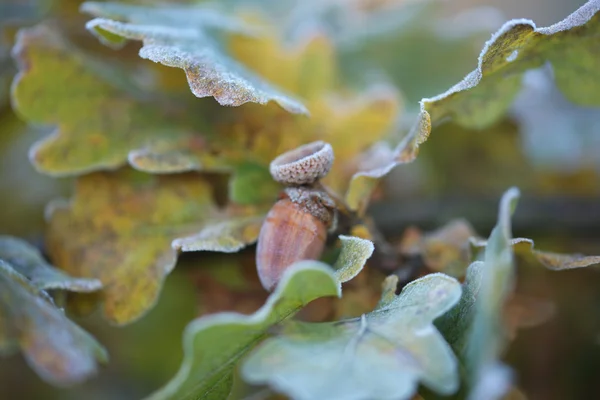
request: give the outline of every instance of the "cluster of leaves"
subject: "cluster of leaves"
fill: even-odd
[[[134,40],[141,42],[139,57],[152,61],[125,63],[110,53],[101,58],[76,43],[80,40],[50,21],[19,30],[12,53],[19,70],[12,83],[11,100],[16,113],[31,124],[53,125],[55,131],[33,145],[29,155],[35,170],[48,176],[75,178],[75,192],[71,201],[53,201],[46,209],[48,231],[43,245],[56,270],[33,247],[10,237],[0,239],[0,351],[19,349],[43,379],[61,386],[80,382],[96,370],[96,360],[106,360],[106,352],[87,333],[67,319],[59,305],[80,311],[101,306],[106,321],[120,326],[139,320],[156,302],[166,276],[172,271],[181,252],[236,252],[255,242],[265,213],[280,189],[269,176],[268,163],[279,153],[314,140],[325,140],[333,145],[337,162],[324,182],[344,203],[351,225],[332,247],[333,267],[320,261],[304,261],[291,266],[262,307],[249,315],[231,312],[210,314],[190,322],[183,335],[184,359],[178,374],[150,398],[225,398],[231,393],[236,371],[245,383],[267,386],[296,399],[333,398],[412,398],[421,385],[439,395],[456,394],[474,399],[500,398],[513,389],[509,368],[499,361],[508,341],[525,322],[506,320],[513,296],[515,268],[512,249],[527,251],[549,269],[566,269],[598,264],[600,258],[535,251],[530,239],[512,239],[510,220],[519,193],[513,188],[502,197],[497,225],[486,242],[476,236],[468,224],[460,221],[431,234],[413,236],[401,246],[401,254],[420,255],[432,273],[406,284],[397,295],[398,275],[386,277],[378,302],[359,273],[378,246],[376,233],[369,231],[366,210],[376,186],[395,166],[413,161],[434,127],[448,118],[467,128],[481,128],[497,122],[510,111],[526,72],[551,63],[558,89],[572,102],[584,106],[600,106],[599,66],[591,51],[600,25],[600,1],[592,0],[561,22],[541,29],[528,20],[509,21],[485,44],[476,69],[444,94],[422,100],[413,125],[394,149],[390,144],[405,125],[399,118],[404,106],[395,84],[397,65],[390,64],[386,54],[373,54],[357,69],[365,74],[359,80],[347,60],[376,47],[401,46],[407,24],[400,17],[432,12],[432,2],[370,6],[360,1],[309,1],[291,11],[277,4],[221,4],[145,6],[116,3],[84,3],[80,10],[94,17],[85,27],[103,44],[128,56]],[[308,310],[311,301],[330,296],[341,298],[327,317],[308,318],[319,322],[300,322],[291,318]],[[371,310],[354,306],[354,296],[376,299]],[[543,308],[536,319],[543,321],[549,313]],[[368,77],[365,70],[384,71]],[[369,85],[349,85],[351,79]],[[360,284],[353,294],[352,279]],[[376,259],[367,269],[377,269]]]
[[[0,306],[0,352],[9,353],[20,348],[28,361],[41,377],[56,385],[68,385],[82,381],[95,372],[98,360],[107,362],[107,351],[87,333],[67,319],[62,309],[58,308],[50,294],[50,290],[70,291],[86,293],[100,290],[102,286],[100,281],[93,279],[72,278],[44,261],[40,253],[32,246],[22,241],[4,235],[0,239],[0,287],[2,294]]]

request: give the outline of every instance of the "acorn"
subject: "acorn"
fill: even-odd
[[[286,269],[292,264],[298,261],[319,259],[324,249],[328,231],[334,224],[336,217],[335,202],[319,184],[319,180],[329,172],[333,163],[334,155],[330,144],[318,141],[297,148],[281,155],[273,160],[270,166],[271,175],[277,181],[288,186],[269,212],[260,230],[256,253],[257,272],[264,288],[270,291],[274,289]]]

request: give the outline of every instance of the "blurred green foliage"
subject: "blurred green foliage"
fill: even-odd
[[[579,211],[586,227],[559,223],[563,211],[575,215],[581,201],[595,202],[599,194],[598,62],[595,56],[600,2],[593,0],[558,25],[540,29],[523,20],[505,26],[476,61],[484,42],[505,21],[500,12],[469,1],[468,8],[431,0],[315,0],[297,3],[283,1],[165,2],[88,3],[81,14],[79,1],[7,1],[0,6],[0,233],[19,236],[36,245],[0,246],[0,350],[13,349],[0,364],[0,386],[16,398],[140,398],[167,384],[156,396],[180,398],[180,391],[202,398],[225,398],[234,379],[233,397],[279,398],[277,390],[296,398],[327,397],[340,381],[355,395],[410,398],[419,380],[424,399],[453,392],[458,373],[462,383],[456,398],[481,398],[494,384],[500,398],[593,398],[600,395],[593,371],[600,366],[597,273],[594,269],[554,273],[542,268],[569,269],[598,264],[598,246],[598,207]],[[294,288],[281,288],[268,298],[256,277],[253,248],[262,219],[281,188],[268,177],[268,162],[277,154],[318,138],[332,143],[337,163],[323,183],[345,203],[337,233],[354,235],[329,240],[324,260],[339,260],[333,273],[317,262],[322,278],[307,278],[310,271],[296,272]],[[390,369],[378,374],[383,385],[359,385],[352,368],[368,368],[367,374],[385,365],[391,348],[425,367],[392,372],[403,384],[380,393]],[[525,212],[514,217],[515,235],[533,236],[541,248],[563,253],[539,252],[527,238],[511,242],[510,217],[515,191],[504,194],[497,225],[488,242],[469,239],[492,228],[493,211],[486,205],[514,184],[521,188]],[[208,341],[197,328],[231,316],[237,321],[261,320],[258,328],[242,329],[235,334],[250,340],[232,359],[222,360],[240,342],[217,331]],[[51,388],[32,373],[15,350],[15,342],[42,379],[62,385],[81,380],[96,369],[91,354],[100,348],[74,321],[93,334],[109,351],[111,362],[87,382],[69,389]],[[336,378],[328,368],[318,376],[313,352],[335,359],[362,338],[369,338]],[[434,323],[456,354],[452,354],[431,323],[458,300],[459,286],[455,279],[430,273],[438,271],[464,281],[460,303]],[[438,228],[450,218],[467,217],[474,225],[462,221],[425,234],[406,225],[406,217],[423,229]],[[67,331],[66,337],[23,328],[25,320],[55,328]],[[555,1],[555,8],[542,4],[545,19],[562,20],[566,4]],[[253,351],[238,372],[233,363],[265,336],[274,336]],[[441,298],[435,279],[457,286],[451,300]],[[78,290],[84,282],[104,285],[101,291],[74,293],[55,289]],[[313,298],[338,292],[340,283],[347,281],[342,299],[321,298],[298,310]],[[433,198],[446,207],[443,216],[438,208],[418,208]],[[301,391],[320,378],[327,382],[310,393]],[[272,326],[297,311],[298,322]],[[516,232],[520,219],[532,221],[527,232]],[[294,307],[284,307],[279,296],[292,296]],[[33,331],[38,347],[23,338]],[[519,389],[514,386],[511,373],[518,375]],[[358,237],[374,241],[374,250]],[[57,379],[56,371],[74,372]],[[331,288],[319,292],[318,281]],[[271,388],[243,383],[243,379]]]

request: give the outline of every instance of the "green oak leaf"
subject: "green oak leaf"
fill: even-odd
[[[357,172],[352,177],[345,198],[349,208],[363,214],[366,210],[372,193],[381,179],[397,166],[414,161],[418,153],[419,147],[428,139],[431,126],[431,122],[427,113],[417,121],[417,122],[396,148],[392,149],[385,143],[381,143],[373,147],[365,155],[365,165],[369,166]]]
[[[171,142],[186,141],[188,150],[194,148],[194,143],[201,141],[198,134],[204,123],[189,116],[183,119],[179,112],[120,89],[111,79],[111,69],[106,65],[86,56],[71,46],[53,29],[44,25],[20,30],[12,53],[19,65],[19,73],[13,82],[12,91],[13,106],[16,112],[31,123],[57,125],[54,133],[36,143],[30,151],[30,158],[35,167],[41,172],[55,176],[79,174],[101,169],[115,169],[144,149],[165,146],[165,137]]]
[[[287,269],[276,289],[270,296],[263,307],[251,315],[232,313],[219,313],[200,318],[190,323],[184,333],[184,361],[177,375],[164,387],[149,397],[154,400],[163,399],[222,399],[227,397],[231,388],[234,364],[260,340],[265,337],[268,328],[293,314],[314,299],[326,296],[341,296],[339,284],[332,271],[327,265],[316,261],[302,261]]]
[[[524,73],[550,63],[553,67],[556,84],[568,100],[583,106],[600,106],[600,63],[594,52],[600,21],[600,0],[590,0],[565,19],[549,27],[539,28],[530,20],[511,20],[504,24],[485,45],[479,57],[477,68],[447,91],[437,96],[421,99],[420,112],[414,125],[396,148],[377,158],[377,165],[366,168],[354,175],[346,198],[352,209],[359,210],[364,209],[371,193],[380,179],[391,171],[395,166],[412,161],[416,158],[420,146],[429,138],[432,126],[451,118],[465,127],[480,128],[488,126],[506,114],[519,91]]]
[[[248,102],[263,104],[274,101],[286,110],[293,113],[308,113],[306,107],[300,102],[265,80],[226,53],[218,40],[218,33],[232,33],[251,35],[255,34],[255,29],[242,21],[226,15],[211,6],[148,7],[109,3],[88,2],[82,5],[82,11],[100,17],[88,22],[87,28],[105,43],[120,46],[127,39],[139,40],[144,43],[140,51],[140,57],[171,67],[181,68],[185,71],[191,90],[197,97],[213,96],[221,105],[238,106]]]
[[[29,24],[42,17],[47,11],[49,4],[49,0],[21,2],[18,5],[16,1],[9,0],[0,4],[0,109],[9,103],[10,83],[15,73],[14,66],[10,58],[10,50],[11,44],[10,35],[6,32],[20,25]]]
[[[338,160],[325,181],[332,190],[342,192],[345,188],[348,180],[356,168],[355,159],[358,154],[380,139],[392,126],[398,111],[399,101],[397,93],[388,85],[371,85],[359,95],[347,90],[341,92],[335,78],[337,69],[333,45],[326,36],[304,34],[301,42],[290,51],[289,45],[270,26],[265,28],[265,34],[258,37],[232,36],[227,43],[227,49],[249,68],[289,91],[302,96],[311,112],[310,119],[288,113],[278,107],[250,104],[231,113],[223,113],[215,120],[213,137],[194,140],[164,140],[160,146],[152,145],[130,153],[129,161],[135,168],[154,173],[174,172],[193,169],[228,169],[234,174],[230,183],[230,197],[236,202],[245,204],[256,203],[274,198],[278,188],[268,176],[268,163],[282,152],[314,140],[325,140],[332,143]],[[173,15],[161,8],[150,9],[125,7],[119,14],[122,6],[114,4],[103,5],[88,3],[83,7],[95,15],[120,16],[119,20],[140,21],[129,24],[103,19],[91,21],[93,28],[117,30],[123,35],[141,39],[146,43],[141,51],[143,56],[146,49],[153,49],[163,38],[152,38],[152,30],[156,28],[167,36],[174,32],[189,32],[194,43],[190,47],[205,46],[188,31],[195,32],[202,19],[190,29],[188,19],[196,16],[194,9],[185,9],[190,15],[174,17],[181,11],[175,10]],[[185,50],[175,63],[197,62],[188,60]],[[219,155],[220,165],[206,155],[211,153]],[[365,129],[370,131],[370,135],[362,135]]]
[[[397,277],[388,278],[381,301],[375,310],[359,318],[329,323],[289,323],[281,335],[268,339],[249,355],[242,365],[241,371],[243,379],[251,383],[260,384],[267,383],[274,389],[296,399],[409,399],[415,394],[419,381],[441,394],[453,394],[458,388],[458,373],[456,360],[450,348],[433,325],[433,320],[447,312],[458,302],[461,292],[460,284],[453,278],[439,273],[429,275],[407,284],[399,295],[395,295]]]
[[[238,147],[247,145],[248,137],[238,137],[237,132],[214,132],[208,128],[205,116],[183,103],[162,104],[151,96],[134,89],[124,90],[121,80],[114,79],[116,72],[109,66],[87,55],[68,43],[56,30],[44,25],[19,31],[13,55],[19,65],[19,73],[13,83],[12,98],[15,111],[31,123],[57,125],[54,133],[36,143],[30,151],[30,159],[38,171],[55,176],[77,175],[97,170],[113,169],[129,163],[137,169],[155,173],[172,173],[193,170],[207,170],[232,173],[232,196],[244,203],[253,202],[276,196],[276,186],[270,177],[261,181],[258,191],[256,183],[263,175],[246,159],[254,156],[247,152],[239,153]],[[253,185],[250,193],[243,192],[249,185]]]
[[[248,216],[228,219],[224,221],[206,225],[201,231],[196,234],[182,238],[177,239],[173,241],[173,248],[183,252],[206,251],[211,251],[229,253],[233,253],[238,251],[253,243],[257,240],[264,216]]]
[[[478,67],[461,81],[444,93],[421,101],[422,112],[427,112],[435,123],[449,116],[462,125],[469,127],[484,127],[494,122],[504,115],[520,89],[523,72],[540,67],[548,62],[553,66],[556,84],[569,100],[577,104],[589,106],[600,106],[599,86],[600,76],[600,65],[593,52],[600,23],[600,16],[596,14],[600,9],[600,0],[591,0],[562,21],[548,27],[539,28],[530,20],[513,20],[508,22],[494,34],[484,47],[478,61]]]
[[[440,0],[400,1],[387,1],[371,3],[367,6],[360,1],[334,1],[312,0],[297,1],[275,0],[233,0],[225,3],[232,8],[260,9],[281,32],[289,48],[302,41],[306,26],[310,26],[311,30],[324,33],[335,45],[336,54],[341,68],[338,74],[347,83],[357,86],[372,82],[372,78],[382,72],[401,90],[410,102],[419,100],[425,94],[434,94],[461,78],[470,67],[469,60],[477,55],[477,47],[487,39],[490,31],[500,26],[503,21],[499,11],[486,7],[473,9],[444,19]],[[444,64],[443,73],[439,73],[440,62]]]
[[[128,169],[124,169],[113,173],[96,173],[87,175],[78,179],[73,200],[69,203],[59,202],[51,203],[47,211],[49,226],[46,245],[52,262],[70,274],[99,279],[103,285],[104,316],[112,323],[121,324],[129,323],[143,315],[155,303],[166,275],[174,268],[178,253],[171,243],[176,239],[195,234],[217,215],[217,209],[213,202],[212,188],[202,176],[194,173],[154,176]]]
[[[511,295],[514,288],[515,270],[513,251],[510,245],[511,234],[511,217],[514,212],[519,196],[519,192],[515,187],[505,193],[501,200],[498,218],[498,223],[491,234],[486,247],[481,282],[480,293],[484,294],[476,302],[476,310],[469,336],[469,342],[466,354],[472,376],[471,381],[475,391],[483,389],[478,387],[485,379],[485,375],[490,371],[498,371],[499,357],[504,349],[506,341],[506,334],[502,320],[502,311],[507,298]]]
[[[510,242],[515,252],[521,254],[531,254],[537,261],[550,270],[559,271],[579,268],[583,268],[600,264],[600,256],[594,255],[585,255],[577,253],[571,254],[559,253],[540,250],[535,249],[535,244],[533,240],[528,238],[513,238]],[[472,239],[470,243],[477,248],[487,246],[487,242],[483,240]]]
[[[70,276],[46,262],[40,253],[36,248],[24,241],[13,237],[0,235],[0,258],[11,265],[15,270],[30,280],[31,284],[39,289],[44,290],[56,289],[73,291],[78,292],[90,292],[98,290],[102,288],[102,283],[96,279],[74,278]]]
[[[339,238],[341,242],[341,251],[333,267],[338,281],[342,283],[350,280],[355,277],[359,273],[366,262],[372,255],[375,247],[371,241],[356,237],[340,235]]]
[[[392,125],[398,113],[400,103],[396,92],[388,87],[374,87],[361,94],[341,93],[331,96],[337,89],[331,81],[336,69],[332,45],[325,37],[311,37],[293,53],[289,53],[276,35],[255,39],[237,38],[230,40],[229,47],[259,71],[295,93],[314,86],[322,91],[309,90],[312,118],[291,114],[274,104],[266,105],[250,104],[237,108],[224,108],[203,102],[200,111],[189,102],[173,101],[166,104],[156,99],[156,95],[137,88],[131,88],[114,78],[118,71],[82,52],[65,41],[55,30],[44,25],[20,31],[14,52],[20,71],[14,82],[12,93],[15,110],[29,122],[57,126],[54,133],[35,144],[30,152],[31,161],[40,172],[56,176],[75,175],[97,170],[111,170],[128,163],[134,168],[151,173],[175,173],[195,170],[231,173],[229,198],[241,204],[260,203],[276,198],[279,188],[268,174],[268,162],[283,152],[315,140],[327,140],[335,149],[336,161],[325,182],[332,191],[342,192],[356,167],[355,159],[363,150],[382,138]],[[286,68],[273,68],[272,58]],[[367,128],[370,135],[362,135]]]
[[[600,264],[600,256],[586,256],[579,254],[561,254],[535,250],[533,240],[524,238],[511,238],[510,225],[510,217],[514,210],[518,196],[517,189],[511,189],[504,196],[501,203],[498,224],[487,241],[471,238],[471,244],[478,248],[485,248],[484,261],[475,261],[468,268],[460,302],[456,307],[436,321],[436,325],[459,358],[463,375],[470,387],[470,399],[491,398],[501,398],[502,394],[510,388],[510,371],[498,361],[505,346],[510,328],[503,323],[502,316],[514,284],[514,270],[513,253],[529,253],[542,264],[552,270],[563,270],[585,267]],[[533,320],[533,325],[545,319],[552,312],[545,305],[546,311],[541,308],[540,320]],[[511,327],[515,330],[521,326]],[[487,385],[491,380],[492,386]]]
[[[0,258],[0,353],[11,352],[15,347],[19,347],[28,363],[44,381],[57,386],[69,386],[83,381],[96,372],[98,361],[106,362],[108,358],[106,350],[90,335],[68,319],[61,309],[57,308],[49,295],[8,263]],[[73,283],[67,279],[62,285],[55,280],[53,286],[66,288]]]
[[[502,317],[505,304],[513,290],[515,269],[511,244],[511,225],[510,218],[514,211],[520,192],[514,187],[505,193],[500,203],[498,221],[488,240],[483,261],[476,261],[468,269],[461,299],[456,307],[436,321],[436,325],[458,356],[469,388],[471,398],[475,399],[483,393],[497,389],[501,392],[510,388],[510,375],[499,360],[506,343],[506,329],[503,324]],[[490,380],[495,381],[499,386],[487,386]],[[501,398],[502,392],[494,396],[485,398]]]
[[[533,240],[524,238],[517,238],[512,241],[516,244],[521,243],[525,243],[534,257],[548,269],[559,271],[592,266],[600,264],[600,256],[589,256],[581,254],[564,254],[538,250],[534,249],[534,244]]]
[[[210,251],[228,253],[234,253],[256,242],[264,219],[262,215],[257,216],[252,215],[227,218],[223,221],[208,223],[196,234],[174,240],[172,244],[174,249],[183,252]],[[358,274],[368,258],[373,254],[374,247],[371,241],[355,237],[340,235],[341,249],[339,256],[333,267],[340,282],[348,281]]]
[[[265,337],[269,328],[294,314],[311,301],[324,296],[341,296],[341,284],[355,276],[360,272],[373,250],[372,242],[358,238],[341,236],[342,249],[333,269],[320,261],[300,261],[287,269],[275,290],[269,297],[263,307],[251,315],[228,312],[209,315],[191,322],[186,329],[183,340],[184,352],[184,360],[178,373],[167,385],[152,395],[149,399],[223,399],[230,393],[235,363],[259,341]]]
[[[476,303],[481,291],[481,285],[482,277],[485,266],[484,262],[480,261],[475,261],[468,267],[465,280],[462,286],[462,294],[459,303],[449,312],[438,319],[435,324],[454,351],[458,356],[460,360],[464,365],[469,336],[468,332],[473,323],[474,318],[476,311]]]

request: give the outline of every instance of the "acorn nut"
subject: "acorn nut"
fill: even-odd
[[[259,234],[256,253],[257,272],[264,288],[270,291],[274,289],[286,269],[296,261],[319,259],[324,249],[328,230],[335,218],[335,203],[321,187],[315,187],[319,179],[325,176],[331,168],[334,159],[332,147],[327,143],[319,141],[302,146],[279,156],[271,164],[270,171],[276,181],[291,186],[285,189],[279,201],[275,203],[267,215]]]

